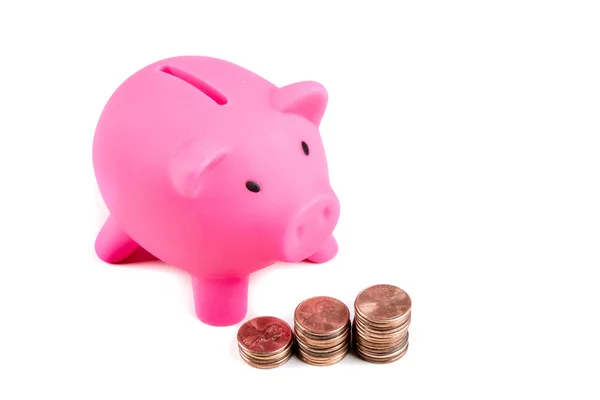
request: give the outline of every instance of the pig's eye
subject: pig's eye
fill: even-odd
[[[256,193],[260,191],[261,189],[259,184],[253,181],[247,181],[246,184],[246,188],[250,191]]]
[[[304,154],[308,156],[309,154],[309,148],[306,142],[302,141],[302,143],[301,143]]]

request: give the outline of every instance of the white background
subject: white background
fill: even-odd
[[[12,1],[0,5],[0,259],[0,399],[90,399],[343,398],[354,395],[404,399],[600,398],[600,372],[600,8],[596,1],[280,1],[276,2],[180,1]],[[254,370],[236,355],[235,336],[239,325],[220,329],[204,325],[194,317],[189,276],[159,262],[127,266],[110,266],[97,259],[92,244],[107,213],[97,191],[90,154],[96,121],[111,92],[130,74],[155,60],[181,54],[209,55],[235,62],[282,86],[298,80],[317,80],[325,85],[331,97],[321,129],[330,164],[332,182],[343,207],[336,233],[341,248],[337,259],[324,265],[276,265],[251,276],[248,317],[273,314],[291,323],[293,310],[300,301],[315,294],[337,297],[351,307],[357,292],[374,283],[392,283],[405,289],[414,300],[410,347],[405,357],[390,365],[372,365],[349,356],[336,366],[322,368],[305,365],[296,359],[273,371]]]

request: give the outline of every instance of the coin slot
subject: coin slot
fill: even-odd
[[[216,88],[198,77],[191,74],[190,73],[176,67],[170,66],[164,66],[159,70],[162,72],[170,75],[183,81],[197,89],[203,93],[217,104],[220,105],[225,105],[228,101],[227,97],[220,91]]]

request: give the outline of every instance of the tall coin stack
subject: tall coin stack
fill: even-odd
[[[319,366],[325,366],[334,364],[342,360],[348,353],[350,346],[351,323],[348,307],[339,300],[325,296],[320,296],[307,299],[298,305],[294,314],[294,327],[297,347],[296,352],[299,359],[308,364]]]
[[[240,356],[246,363],[256,368],[265,369],[275,368],[284,364],[290,359],[293,353],[293,333],[289,325],[281,319],[267,316],[252,319],[243,324],[238,331],[237,337]]]
[[[370,287],[360,292],[354,303],[355,315],[353,326],[353,344],[358,356],[366,361],[374,363],[388,363],[398,360],[407,352],[409,335],[408,330],[411,320],[411,299],[408,294],[398,287],[383,284]]]

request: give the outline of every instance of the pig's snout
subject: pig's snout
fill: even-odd
[[[291,262],[299,262],[309,257],[314,254],[332,233],[338,221],[340,213],[340,206],[338,198],[333,194],[329,194],[318,198],[299,210],[290,220],[284,236],[282,261]]]

